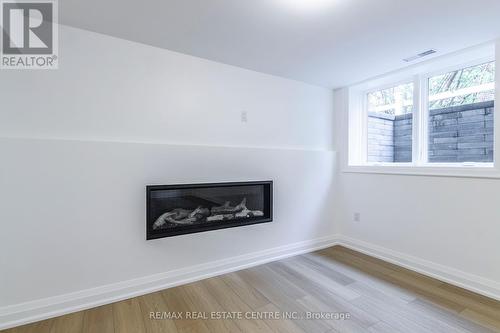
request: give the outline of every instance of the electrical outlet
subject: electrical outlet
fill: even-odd
[[[248,121],[247,111],[241,111],[241,122],[243,123],[247,123]]]
[[[356,222],[360,222],[361,220],[361,214],[359,212],[355,212],[353,215],[353,221]]]

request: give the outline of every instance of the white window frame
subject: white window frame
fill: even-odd
[[[347,141],[346,147],[348,152],[344,157],[343,171],[348,172],[445,176],[500,178],[500,117],[495,112],[494,123],[494,163],[427,163],[428,155],[428,82],[429,78],[444,73],[493,61],[500,65],[500,39],[495,43],[490,43],[417,64],[406,69],[373,79],[351,87],[347,91],[348,126]],[[367,148],[368,144],[367,127],[367,93],[396,86],[407,82],[414,82],[414,98],[412,156],[412,162],[404,163],[367,163]],[[495,100],[500,102],[500,70],[496,69],[496,88]]]

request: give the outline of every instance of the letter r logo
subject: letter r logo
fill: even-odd
[[[24,54],[51,54],[53,50],[53,3],[49,2],[9,2],[7,1],[2,3],[2,19],[3,33],[2,44],[3,54],[9,54],[13,55]]]

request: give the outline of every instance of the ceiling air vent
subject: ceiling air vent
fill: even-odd
[[[431,50],[428,50],[411,57],[403,59],[406,62],[411,62],[418,59],[428,56],[437,52],[437,51],[433,49],[429,49]]]

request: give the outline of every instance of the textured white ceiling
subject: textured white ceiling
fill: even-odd
[[[60,4],[60,21],[64,24],[237,66],[332,88],[347,85],[406,66],[402,59],[433,47],[444,54],[500,37],[500,0],[141,0],[62,0]]]

